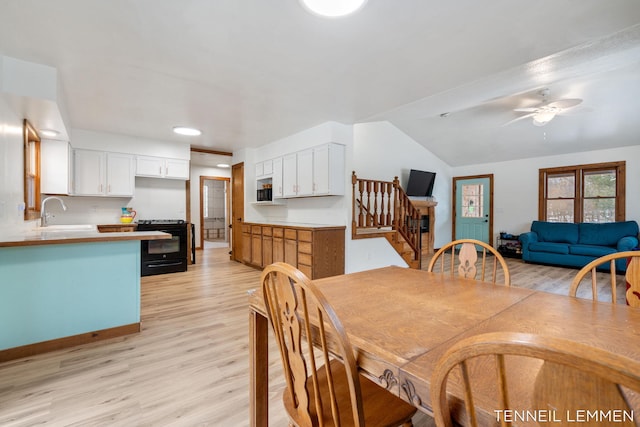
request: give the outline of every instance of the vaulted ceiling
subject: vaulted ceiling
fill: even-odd
[[[193,146],[225,151],[256,147],[330,120],[348,124],[387,119],[452,166],[638,144],[640,95],[640,3],[636,0],[459,0],[452,2],[421,0],[370,0],[358,14],[341,19],[324,19],[308,13],[296,0],[0,0],[0,54],[57,68],[69,117],[69,127],[166,140],[185,141],[170,132],[175,124],[202,128],[203,136],[188,139]],[[521,115],[512,109],[538,106],[542,101],[539,90],[549,88],[548,99],[579,98],[584,102],[540,128],[525,119],[504,125]]]

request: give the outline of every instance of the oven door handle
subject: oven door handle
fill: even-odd
[[[180,262],[174,262],[172,263],[154,264],[150,264],[146,266],[149,268],[158,268],[162,267],[173,266],[181,265],[184,263]]]

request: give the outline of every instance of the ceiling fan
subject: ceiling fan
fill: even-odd
[[[542,97],[542,102],[538,107],[522,108],[517,108],[513,110],[516,112],[525,112],[526,114],[508,122],[505,125],[531,117],[534,125],[537,126],[544,126],[552,120],[556,115],[561,114],[570,109],[582,103],[582,99],[573,98],[575,99],[562,99],[550,102],[547,98],[550,89],[545,88],[538,92]]]

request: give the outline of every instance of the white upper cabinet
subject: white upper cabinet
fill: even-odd
[[[283,198],[283,158],[281,157],[279,158],[273,159],[272,163],[273,167],[272,186],[272,198],[274,199]]]
[[[41,193],[46,194],[61,194],[65,195],[70,194],[71,148],[69,142],[57,140],[49,140],[43,139],[41,143]]]
[[[134,195],[134,155],[79,149],[74,149],[73,154],[73,165],[74,175],[73,184],[74,189],[73,194],[80,196],[96,196],[129,197]]]
[[[136,156],[136,169],[135,176],[145,177],[164,178],[189,180],[189,161],[181,159],[174,159],[151,156],[140,156]]]
[[[344,145],[330,143],[325,145],[313,148],[313,194],[318,196],[321,195],[344,195],[345,189],[345,149]]]
[[[331,143],[282,156],[282,174],[277,174],[275,162],[273,176],[273,198],[287,198],[334,195],[344,195],[345,167],[345,154],[343,145]],[[280,185],[276,183],[276,175],[282,176],[282,191],[278,191]]]

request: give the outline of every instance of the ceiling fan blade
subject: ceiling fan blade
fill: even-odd
[[[531,117],[535,114],[535,112],[531,112],[531,113],[521,116],[510,121],[502,125],[502,127],[507,126],[518,121]]]
[[[536,107],[532,107],[528,108],[517,108],[512,111],[519,112],[523,112],[532,113],[537,111],[539,109]]]
[[[582,99],[562,99],[549,103],[548,106],[551,107],[556,107],[562,109],[572,108],[573,107],[578,105],[582,103]]]

